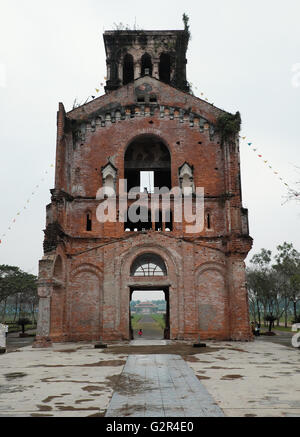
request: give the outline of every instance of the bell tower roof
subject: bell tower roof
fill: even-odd
[[[103,34],[106,53],[107,71],[107,75],[106,92],[114,90],[144,76],[151,76],[183,91],[189,91],[189,86],[186,79],[186,66],[187,62],[186,55],[190,35],[187,29],[183,30],[153,30],[149,31],[137,30],[123,30],[107,31]]]

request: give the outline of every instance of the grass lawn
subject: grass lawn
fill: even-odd
[[[275,330],[288,332],[292,332],[291,330],[291,326],[290,326],[286,328],[283,326],[276,326],[272,329]]]
[[[162,329],[165,329],[165,322],[164,315],[162,314],[151,314],[151,316],[159,325]]]
[[[140,314],[135,314],[131,316],[131,321],[132,329],[138,329],[139,327],[138,323],[139,321],[142,317],[142,315]]]

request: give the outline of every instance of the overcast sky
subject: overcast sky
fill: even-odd
[[[102,36],[103,31],[113,29],[115,23],[124,23],[132,28],[134,24],[143,29],[183,29],[182,12],[189,14],[192,37],[188,52],[188,79],[193,85],[194,93],[199,97],[201,92],[215,105],[230,112],[240,111],[242,116],[242,135],[259,147],[259,153],[253,153],[245,142],[241,146],[243,205],[249,209],[250,232],[255,242],[248,259],[263,247],[274,251],[277,245],[289,241],[300,251],[300,205],[292,202],[283,205],[286,188],[256,154],[261,153],[292,187],[299,178],[294,165],[300,166],[299,122],[300,110],[300,0],[212,0],[208,2],[191,0],[186,4],[177,0],[170,2],[153,0],[149,2],[115,0],[111,2],[100,0],[53,0],[49,2],[42,0],[0,0],[0,125],[1,169],[0,264],[16,265],[28,272],[37,273],[38,261],[42,256],[43,230],[45,226],[45,207],[50,201],[50,190],[54,184],[54,172],[56,137],[56,113],[61,100],[67,110],[71,110],[75,98],[81,102],[86,100],[104,80],[106,73],[105,54]]]

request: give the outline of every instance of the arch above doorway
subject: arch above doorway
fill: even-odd
[[[131,266],[130,272],[130,276],[138,277],[157,276],[167,276],[167,269],[163,259],[158,255],[154,253],[144,253],[138,256],[134,261]]]

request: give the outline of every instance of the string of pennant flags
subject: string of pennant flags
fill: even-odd
[[[285,187],[291,190],[293,190],[283,177],[279,171],[271,165],[271,162],[263,156],[259,148],[253,143],[248,141],[246,136],[240,136],[241,139],[247,143],[247,145],[257,156],[264,164],[282,183]]]
[[[300,194],[290,186],[282,176],[279,171],[272,166],[270,161],[264,157],[264,156],[258,147],[250,140],[249,140],[247,136],[240,136],[240,140],[241,139],[246,142],[248,147],[255,153],[256,153],[258,158],[263,161],[263,162],[267,167],[270,171],[272,171],[275,177],[277,177],[286,188],[297,197],[300,196]],[[203,92],[199,92],[202,99],[210,103],[208,99]],[[194,86],[195,89],[198,90],[198,86]],[[192,86],[194,85],[190,83],[191,87]],[[213,105],[214,107],[214,103],[211,103]]]
[[[48,173],[49,175],[49,170],[45,170],[45,171],[42,178],[40,179],[38,184],[36,184],[26,202],[23,207],[19,209],[14,218],[12,219],[10,224],[5,232],[1,235],[0,240],[0,244],[4,243],[3,242],[3,238],[5,238],[12,229],[14,225],[17,221],[18,217],[20,217],[24,211],[28,209],[31,201],[33,197],[37,192],[40,187],[40,184],[45,181],[45,177]],[[54,168],[54,164],[51,164],[50,167],[51,169]]]

